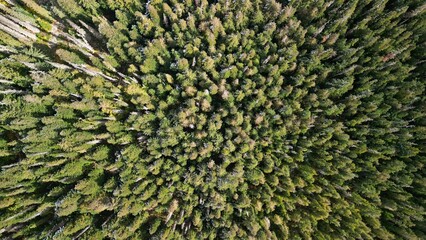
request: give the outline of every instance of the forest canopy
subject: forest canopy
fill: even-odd
[[[420,0],[304,0],[300,1],[256,0],[166,0],[0,0],[0,239],[7,239],[319,239],[426,239],[426,150],[425,57],[426,4]]]

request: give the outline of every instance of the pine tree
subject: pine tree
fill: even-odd
[[[425,117],[424,50],[424,3],[420,1],[333,1],[329,0],[311,1],[209,1],[63,0],[45,1],[0,1],[0,234],[1,238],[109,239],[425,239],[425,187],[424,154]]]

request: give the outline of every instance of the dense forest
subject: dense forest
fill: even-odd
[[[287,239],[291,240],[384,239],[426,239],[426,117],[425,70],[426,4],[421,0],[214,0],[0,0],[0,239]]]

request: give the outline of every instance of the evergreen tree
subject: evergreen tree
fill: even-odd
[[[14,1],[0,1],[0,235],[2,239],[347,239],[425,239],[426,120],[424,71],[425,7],[423,1],[353,0],[284,1],[268,0],[235,1],[175,0],[160,1],[118,0],[28,0]]]

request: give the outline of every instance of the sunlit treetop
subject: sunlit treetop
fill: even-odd
[[[73,0],[0,0],[0,237],[6,239],[331,239],[425,239],[425,147],[426,122],[424,70],[425,6],[422,1],[328,0],[313,1],[237,0],[206,1]]]

